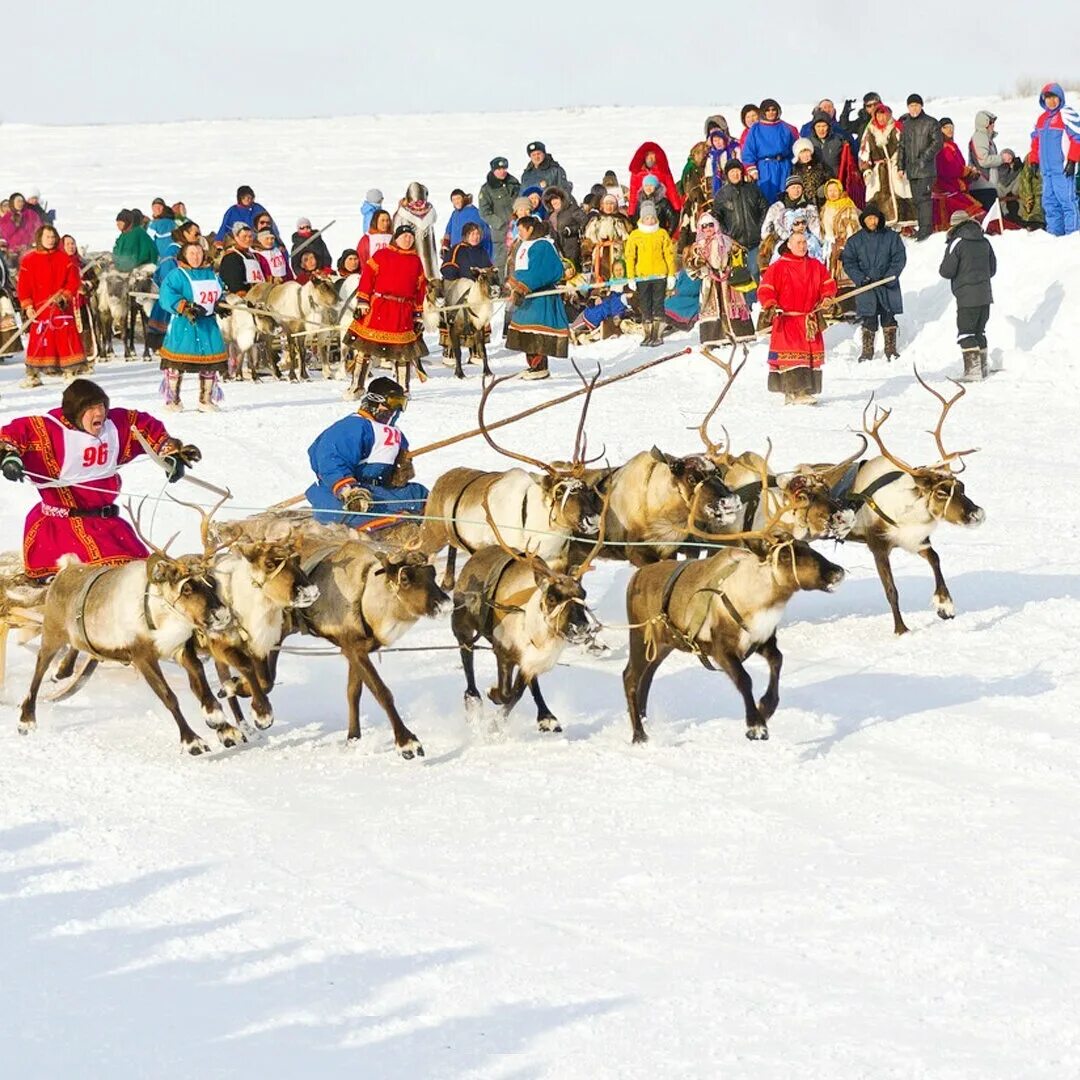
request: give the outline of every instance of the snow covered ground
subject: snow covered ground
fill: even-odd
[[[959,614],[943,623],[930,610],[931,577],[921,559],[893,558],[910,635],[897,640],[868,552],[855,544],[825,551],[850,571],[838,592],[795,597],[779,636],[787,660],[769,743],[747,743],[734,688],[684,656],[668,660],[653,686],[648,747],[632,748],[622,692],[623,634],[610,632],[610,657],[570,655],[544,688],[566,732],[541,736],[523,703],[498,740],[468,729],[461,709],[462,680],[455,652],[387,655],[381,668],[428,757],[402,762],[378,707],[366,707],[361,744],[344,746],[344,664],[337,658],[283,659],[275,726],[255,743],[195,760],[178,756],[173,722],[129,670],[103,670],[69,703],[41,706],[38,732],[19,739],[14,726],[34,656],[13,647],[0,712],[0,1070],[8,1077],[362,1076],[389,1077],[1061,1078],[1080,1074],[1077,890],[1080,733],[1077,729],[1080,510],[1071,495],[1080,300],[1080,240],[1011,234],[1000,239],[990,340],[1005,369],[967,394],[945,427],[949,446],[981,446],[964,479],[989,518],[980,530],[940,529],[935,539]],[[375,183],[391,196],[417,175],[442,205],[465,172],[481,180],[489,157],[541,137],[583,188],[647,137],[660,138],[677,168],[706,108],[63,129],[6,128],[8,187],[36,183],[60,209],[60,224],[94,247],[108,243],[116,208],[180,196],[203,226],[216,224],[237,183],[248,182],[287,228],[298,215],[337,220],[331,250],[355,241],[362,193]],[[822,405],[787,409],[765,392],[763,344],[732,391],[723,418],[737,446],[761,450],[771,435],[779,464],[847,455],[870,391],[894,411],[888,440],[906,460],[930,461],[938,406],[913,380],[911,362],[937,384],[959,369],[950,292],[936,272],[944,238],[909,249],[900,362],[857,365],[850,330],[832,329]],[[227,413],[170,417],[170,429],[204,448],[201,476],[231,485],[239,513],[303,490],[307,444],[345,409],[338,383],[305,386],[228,386]],[[691,355],[596,395],[588,433],[616,461],[652,444],[687,453],[718,378],[708,362]],[[418,390],[403,423],[415,445],[474,425],[479,381],[457,384],[436,361],[432,381]],[[567,453],[577,412],[563,405],[504,432],[512,446]],[[954,116],[962,138],[977,107],[997,110],[1005,144],[1021,149],[1034,111],[1028,102],[948,101],[927,108]],[[155,367],[119,361],[97,368],[114,401],[157,408]],[[601,620],[622,622],[626,567],[606,563],[586,581]],[[59,390],[19,391],[20,363],[0,367],[0,418],[48,408]],[[561,363],[551,383],[500,387],[491,411],[508,413],[572,387],[576,377]],[[616,373],[653,354],[617,340],[578,349],[581,364]],[[456,464],[501,464],[481,441],[420,459],[422,480]],[[5,484],[0,546],[16,548],[32,491]],[[166,503],[157,508],[154,535],[197,535],[190,514]],[[152,464],[127,469],[130,493],[161,492]],[[449,644],[449,626],[425,622],[404,644]],[[494,367],[513,371],[521,359],[495,351]]]

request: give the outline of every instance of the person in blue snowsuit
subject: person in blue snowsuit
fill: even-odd
[[[770,205],[781,196],[792,165],[792,147],[797,136],[794,127],[781,120],[781,106],[773,99],[764,99],[760,107],[760,119],[750,127],[743,149],[742,160],[752,180],[756,179],[759,188]]]
[[[383,208],[383,193],[378,189],[368,189],[361,208],[362,220],[362,235],[367,234],[370,228],[371,221],[375,213]]]
[[[232,234],[233,226],[239,222],[246,224],[254,229],[254,221],[258,215],[263,214],[270,216],[263,206],[255,201],[255,194],[252,188],[246,185],[242,185],[237,189],[236,203],[225,211],[221,224],[216,234],[217,241],[221,243]],[[278,228],[271,217],[271,227],[274,235],[280,237]]]
[[[454,208],[448,221],[441,246],[441,254],[444,261],[462,240],[464,227],[471,222],[475,224],[481,229],[481,240],[480,245],[491,260],[494,250],[490,228],[481,216],[478,209],[472,202],[472,197],[459,188],[451,192],[451,201]]]
[[[308,449],[308,458],[317,480],[304,492],[309,503],[315,509],[314,520],[326,523],[341,523],[351,527],[378,526],[380,518],[398,514],[415,515],[422,514],[429,491],[422,485],[412,481],[407,439],[395,424],[407,401],[406,389],[392,379],[381,377],[371,381],[361,400],[358,412],[337,421],[319,435]]]
[[[1073,108],[1066,106],[1064,93],[1060,84],[1052,83],[1043,87],[1039,100],[1044,111],[1037,120],[1032,136],[1030,167],[1042,175],[1042,203],[1047,231],[1053,235],[1066,235],[1080,230],[1076,175],[1080,154],[1080,114]]]

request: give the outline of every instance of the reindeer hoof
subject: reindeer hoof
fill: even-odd
[[[952,598],[940,599],[935,597],[933,603],[936,613],[940,619],[947,620],[955,618],[955,607]]]
[[[424,757],[425,753],[420,743],[414,738],[403,744],[399,744],[398,749],[403,759],[410,760]]]
[[[542,732],[548,732],[559,733],[563,730],[556,717],[550,715],[538,718],[538,729]]]
[[[633,732],[632,741],[633,745],[643,745],[649,741],[648,736],[644,730],[643,730]]]
[[[265,730],[270,728],[274,722],[274,716],[272,712],[264,715],[255,713],[253,716],[255,727],[260,730]]]
[[[479,694],[474,694],[466,693],[464,696],[464,709],[467,722],[472,725],[480,723],[483,716],[483,709],[482,700]]]
[[[184,743],[183,748],[190,756],[198,756],[210,753],[211,748],[203,739],[196,737],[191,740]]]
[[[36,719],[30,719],[28,720],[20,720],[18,724],[18,733],[25,736],[36,730]]]
[[[746,731],[746,737],[751,740],[758,741],[766,741],[769,737],[768,727],[764,725],[750,725]]]
[[[226,723],[222,723],[215,729],[215,733],[222,746],[226,748],[230,748],[247,742],[247,738],[242,731],[230,724]]]

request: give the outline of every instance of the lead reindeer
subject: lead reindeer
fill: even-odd
[[[483,390],[478,412],[478,424],[487,443],[502,455],[538,469],[534,475],[520,468],[500,472],[458,467],[442,475],[436,481],[426,503],[419,545],[430,556],[450,545],[442,587],[453,587],[457,550],[470,554],[498,542],[482,511],[486,498],[509,546],[522,551],[534,544],[537,556],[555,570],[565,571],[576,553],[571,546],[572,537],[595,537],[600,529],[601,495],[586,481],[587,467],[584,427],[592,390],[600,371],[587,385],[571,461],[560,466],[499,446],[488,431],[483,413],[492,390],[515,375],[493,379]]]
[[[146,559],[133,560],[118,567],[87,567],[66,556],[45,599],[41,643],[29,690],[20,710],[19,730],[23,735],[36,728],[36,699],[42,681],[53,659],[65,647],[88,655],[91,659],[65,696],[69,696],[83,685],[101,659],[114,660],[133,665],[172,715],[178,727],[182,749],[195,756],[209,751],[209,745],[190,728],[160,668],[160,660],[174,657],[187,672],[192,692],[199,698],[205,720],[226,747],[244,741],[243,734],[227,722],[210,689],[195,651],[193,636],[200,630],[211,634],[226,631],[233,617],[216,592],[202,557],[172,557],[145,539],[137,513],[134,517],[136,530],[153,553]]]
[[[581,580],[604,543],[603,526],[588,557],[571,573],[556,572],[530,551],[524,554],[509,547],[503,539],[485,499],[485,516],[499,546],[483,548],[467,560],[454,593],[454,609],[451,626],[459,646],[466,681],[465,710],[471,723],[480,719],[481,698],[475,682],[474,645],[482,637],[491,643],[497,663],[497,684],[488,695],[505,720],[528,686],[537,707],[537,725],[542,732],[561,732],[560,724],[543,699],[538,676],[552,670],[567,644],[589,644],[595,637],[597,625],[589,613]]]
[[[466,278],[442,282],[442,292],[445,303],[444,316],[451,354],[454,360],[454,375],[463,380],[465,375],[462,365],[462,345],[470,349],[470,361],[480,358],[483,366],[483,376],[491,378],[486,345],[493,313],[492,300],[492,278],[498,271],[492,267],[479,272],[475,280]]]
[[[768,739],[768,723],[778,704],[782,658],[775,633],[789,599],[799,590],[833,591],[844,578],[844,571],[805,543],[776,530],[787,506],[781,506],[761,530],[718,536],[695,532],[704,539],[744,540],[747,548],[726,548],[702,560],[660,562],[638,569],[627,586],[627,610],[630,626],[629,659],[622,675],[635,744],[648,741],[644,725],[650,688],[657,669],[673,651],[690,652],[709,670],[722,670],[729,676],[744,701],[747,739]],[[755,652],[768,662],[770,678],[765,694],[755,702],[751,677],[743,664]],[[767,486],[767,454],[760,484]]]

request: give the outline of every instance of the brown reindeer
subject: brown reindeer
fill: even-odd
[[[571,573],[556,572],[532,552],[520,553],[505,544],[485,498],[484,512],[498,545],[481,549],[467,560],[455,590],[452,628],[459,647],[466,682],[465,711],[470,722],[479,721],[482,701],[475,682],[474,647],[481,637],[491,643],[497,662],[497,686],[488,691],[490,700],[500,707],[505,720],[528,686],[537,707],[537,721],[540,731],[559,732],[562,727],[543,699],[538,677],[554,667],[567,644],[587,644],[595,638],[597,626],[589,613],[581,580],[604,543],[603,527],[588,557]]]
[[[630,631],[629,659],[622,675],[635,744],[648,740],[644,726],[649,690],[657,669],[672,651],[692,652],[708,670],[723,670],[733,682],[744,700],[748,739],[768,739],[767,723],[777,708],[782,655],[776,642],[776,630],[790,597],[798,590],[832,591],[843,580],[844,572],[805,543],[775,530],[787,507],[781,506],[762,530],[720,536],[726,540],[746,540],[749,547],[724,549],[703,560],[678,562],[668,560],[640,568],[627,586],[627,608]],[[765,695],[755,703],[751,678],[743,663],[754,652],[765,657],[771,677]],[[695,531],[697,535],[709,540],[721,538]],[[763,468],[762,487],[768,486]]]
[[[601,496],[585,479],[587,443],[583,428],[597,371],[585,396],[570,464],[555,465],[498,445],[488,431],[484,416],[486,403],[493,389],[514,375],[494,379],[483,389],[477,418],[487,443],[501,454],[537,469],[534,475],[519,468],[501,472],[458,467],[442,475],[436,481],[426,503],[419,547],[430,556],[450,545],[442,584],[445,589],[453,586],[457,549],[470,554],[498,542],[482,511],[486,498],[510,546],[521,551],[534,544],[536,555],[555,570],[565,571],[572,559],[571,537],[593,537],[599,532]]]
[[[216,592],[202,557],[172,557],[146,540],[136,513],[134,527],[153,554],[117,567],[87,567],[66,556],[46,596],[40,649],[28,693],[21,707],[19,733],[27,733],[36,727],[36,697],[45,674],[56,655],[67,646],[93,658],[65,696],[69,696],[85,683],[101,658],[133,664],[172,715],[179,730],[182,747],[193,756],[207,752],[210,746],[190,728],[159,666],[162,658],[176,658],[187,673],[192,691],[199,699],[205,720],[226,747],[244,741],[243,734],[227,722],[210,689],[195,651],[193,636],[199,629],[211,634],[225,631],[233,617]]]

